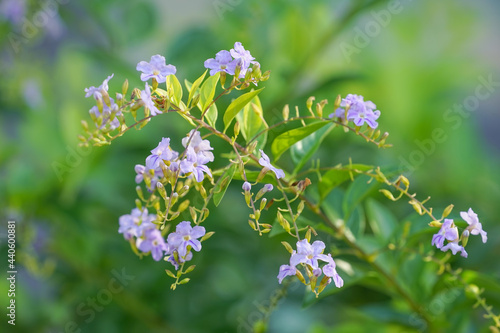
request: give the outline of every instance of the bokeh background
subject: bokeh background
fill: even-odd
[[[141,163],[162,136],[182,138],[190,127],[177,118],[154,119],[143,131],[132,131],[110,146],[78,151],[81,118],[87,120],[92,101],[84,98],[84,88],[99,85],[105,77],[114,72],[109,91],[118,91],[127,77],[132,87],[141,85],[135,64],[159,53],[177,67],[178,78],[192,80],[203,72],[203,61],[240,40],[272,75],[261,97],[267,121],[277,120],[285,104],[304,106],[307,97],[330,98],[330,109],[337,94],[357,93],[375,102],[381,111],[380,128],[390,133],[391,149],[379,150],[353,135],[333,132],[318,155],[324,165],[348,162],[349,157],[360,163],[402,167],[420,196],[432,195],[430,205],[440,209],[453,202],[458,211],[474,207],[490,237],[486,246],[471,238],[468,260],[457,258],[455,265],[480,272],[489,284],[485,295],[498,312],[500,303],[498,282],[500,278],[498,224],[500,193],[500,86],[499,3],[495,1],[376,1],[222,0],[160,1],[74,0],[56,1],[0,0],[1,77],[0,82],[0,231],[1,267],[7,266],[6,220],[17,220],[17,319],[15,328],[8,326],[2,310],[1,332],[138,332],[250,332],[254,323],[269,315],[263,310],[279,289],[276,274],[288,256],[276,238],[260,237],[247,226],[246,210],[239,183],[229,189],[223,203],[204,224],[216,234],[193,259],[198,268],[191,274],[191,282],[174,292],[168,289],[171,281],[164,272],[168,264],[137,258],[118,232],[118,217],[131,211],[135,200],[134,164]],[[408,313],[398,312],[398,304],[382,291],[354,285],[311,306],[303,306],[304,287],[293,286],[269,318],[268,332],[360,332],[365,328],[372,332],[414,332]],[[453,304],[435,313],[435,317],[451,319],[441,331],[468,332],[486,331],[489,323],[482,318],[482,311],[472,309],[473,302],[463,291]],[[91,308],[92,299],[103,296],[116,272],[125,272],[131,279],[104,305]],[[381,198],[401,221],[413,211],[405,202],[389,203]],[[0,279],[1,308],[7,305],[7,283],[5,278]],[[472,111],[454,112],[453,108],[472,102]],[[487,95],[474,105],[477,88]],[[479,87],[484,80],[493,82],[488,90]],[[434,130],[441,132],[439,142],[432,140]]]

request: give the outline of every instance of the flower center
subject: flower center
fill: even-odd
[[[155,70],[154,69],[153,74],[156,75],[160,74],[160,71],[159,70]]]
[[[186,241],[190,240],[190,236],[188,235],[187,235],[182,238]]]

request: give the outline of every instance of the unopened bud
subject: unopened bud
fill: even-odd
[[[289,106],[287,103],[283,109],[283,113],[282,111],[283,117],[285,121],[288,120],[289,116]]]
[[[465,229],[463,232],[461,238],[463,248],[464,247],[466,246],[470,235],[470,233],[468,229]]]
[[[334,110],[336,110],[340,107],[341,101],[342,100],[341,95],[338,95],[335,100],[334,105]]]
[[[314,98],[316,97],[312,96],[308,98],[306,104],[307,109],[311,112],[312,112],[312,107],[313,101],[316,99]]]
[[[251,184],[249,182],[245,181],[243,184],[242,188],[245,192],[249,192],[251,189]]]
[[[126,79],[123,84],[122,87],[122,95],[125,96],[126,96],[126,95],[128,91],[129,83],[128,84],[128,79]]]
[[[260,210],[262,210],[266,207],[267,201],[266,197],[265,199],[264,197],[261,201],[260,206]]]
[[[444,211],[442,217],[443,215],[443,218],[448,216],[451,212],[454,207],[453,203],[452,205],[451,203],[450,205],[446,207]]]

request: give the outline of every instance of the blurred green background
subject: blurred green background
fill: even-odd
[[[213,210],[204,227],[217,233],[192,260],[198,267],[190,276],[191,282],[175,291],[168,290],[171,282],[164,272],[169,264],[137,258],[118,232],[118,216],[129,213],[135,200],[134,165],[142,162],[163,136],[182,138],[190,128],[177,117],[157,118],[142,131],[132,131],[108,147],[92,148],[75,153],[81,118],[87,120],[92,101],[84,98],[84,88],[98,85],[113,72],[109,91],[118,91],[127,77],[132,87],[142,86],[135,65],[157,53],[166,56],[167,62],[176,66],[179,79],[195,80],[204,70],[202,61],[240,41],[271,75],[261,96],[267,122],[279,120],[284,104],[304,106],[309,95],[330,99],[329,111],[337,94],[357,93],[376,103],[382,114],[379,128],[390,133],[391,149],[379,150],[352,134],[332,133],[317,156],[324,166],[347,162],[350,156],[355,162],[404,167],[415,191],[423,198],[431,194],[430,205],[440,209],[453,202],[457,213],[473,206],[490,238],[485,246],[474,238],[467,247],[469,259],[457,259],[455,265],[480,272],[494,281],[500,279],[498,224],[500,193],[500,83],[500,42],[498,38],[500,5],[495,1],[352,1],[300,0],[130,1],[105,0],[45,2],[1,0],[0,11],[1,50],[0,111],[0,228],[1,267],[6,267],[6,220],[17,220],[17,319],[15,328],[8,326],[2,311],[1,332],[70,332],[80,329],[84,332],[249,332],[253,324],[265,316],[262,310],[279,287],[276,277],[279,266],[289,259],[276,238],[260,237],[247,226],[246,209],[239,184],[233,185],[220,208]],[[310,307],[303,307],[304,287],[292,287],[269,319],[269,332],[360,332],[364,326],[372,332],[418,331],[403,310],[398,318],[398,305],[382,292],[359,286],[346,288]],[[472,332],[488,329],[481,311],[472,310],[473,301],[461,293],[452,308],[435,313],[436,317],[454,319],[441,331]],[[458,105],[473,103],[477,88],[489,77],[494,82],[484,99],[464,113],[448,111]],[[131,278],[120,291],[109,293],[111,279],[123,269]],[[380,199],[402,220],[413,211],[405,202],[391,203]],[[499,311],[498,283],[484,294]],[[7,304],[7,281],[0,279],[2,309]],[[93,310],[90,301],[112,295],[108,303]],[[436,128],[445,139],[430,141]],[[54,165],[68,167],[58,177]],[[285,162],[279,166],[292,170]]]

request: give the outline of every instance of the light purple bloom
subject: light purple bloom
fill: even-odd
[[[156,79],[157,83],[162,83],[166,81],[166,77],[169,75],[174,75],[176,72],[176,67],[172,65],[166,65],[166,61],[164,57],[159,55],[153,55],[149,63],[145,61],[138,62],[136,69],[142,72],[141,77],[141,81],[147,81],[152,78]]]
[[[466,229],[467,230],[473,235],[477,235],[480,234],[482,238],[483,243],[486,243],[487,239],[487,233],[482,229],[482,225],[479,221],[478,219],[478,215],[470,208],[467,212],[461,212],[460,215],[469,225]]]
[[[328,116],[331,119],[335,117],[341,118],[342,120],[345,119],[345,110],[342,108],[337,108],[335,111]]]
[[[197,154],[201,152],[207,159],[211,163],[214,159],[214,154],[210,151],[214,149],[210,145],[209,140],[203,140],[199,131],[195,131],[194,129],[189,132],[187,136],[182,139],[182,145],[187,148],[188,142],[190,147],[192,147]]]
[[[196,153],[193,148],[194,147],[189,146],[186,150],[186,157],[180,163],[180,169],[183,174],[192,174],[198,183],[204,180],[204,173],[212,177],[210,170],[205,164],[211,161],[201,152]]]
[[[89,111],[89,113],[94,114],[96,118],[102,117],[102,122],[100,126],[96,121],[96,126],[98,129],[102,129],[109,125],[109,129],[113,130],[119,127],[120,123],[116,116],[123,115],[119,109],[118,105],[114,103],[114,99],[110,98],[111,106],[106,105],[108,104],[103,103],[102,110],[102,115],[97,106],[93,106]],[[113,115],[113,120],[110,119]]]
[[[446,250],[451,250],[454,256],[459,250],[461,252],[461,256],[467,258],[468,255],[463,246],[460,246],[458,243],[458,239],[457,240],[452,242],[448,242],[448,243],[440,249],[444,252],[448,251]],[[458,237],[458,233],[457,236]]]
[[[178,155],[178,153],[172,150],[170,146],[170,138],[163,138],[160,142],[157,147],[151,150],[151,154],[146,159],[146,166],[152,169],[156,169],[156,168],[160,167],[160,163],[164,161],[170,161],[176,159]]]
[[[242,188],[245,192],[249,192],[251,189],[251,184],[249,182],[245,181],[242,186]]]
[[[341,288],[344,284],[343,280],[337,272],[336,269],[336,265],[333,259],[329,253],[328,256],[328,264],[323,267],[323,273],[327,276],[331,278],[333,278],[335,285],[337,288]],[[327,282],[330,283],[331,281]]]
[[[24,0],[4,0],[0,2],[0,16],[3,16],[4,19],[11,22],[12,24],[17,25],[22,23],[22,20],[25,16],[26,8],[26,4]]]
[[[145,88],[146,89],[141,91],[141,99],[143,102],[145,107],[149,109],[152,116],[154,116],[162,113],[156,106],[153,100],[152,100],[150,87],[149,87],[148,83],[146,83]]]
[[[200,226],[191,227],[191,222],[187,221],[183,221],[178,224],[176,228],[176,232],[169,233],[167,240],[171,251],[173,252],[174,250],[178,252],[180,258],[185,259],[188,252],[187,246],[198,252],[202,249],[201,242],[197,239],[205,235],[205,228]]]
[[[255,59],[252,55],[251,57],[250,51],[244,49],[241,42],[237,42],[234,44],[234,48],[230,50],[230,53],[232,57],[236,60],[241,67],[241,69],[239,77],[242,78],[245,76],[246,72],[252,63],[253,64],[258,64],[258,62],[254,61]]]
[[[145,207],[142,211],[135,207],[131,212],[131,214],[122,215],[119,219],[119,224],[120,226],[118,232],[122,234],[127,241],[133,237],[139,237],[143,236],[144,232],[151,229],[155,229],[155,225],[151,222],[156,219],[156,215],[152,214],[148,215],[148,211]]]
[[[318,268],[318,260],[328,261],[328,257],[326,255],[322,254],[325,248],[325,244],[321,241],[315,241],[312,245],[305,239],[304,239],[296,243],[297,248],[297,252],[293,253],[290,260],[290,265],[295,266],[300,263],[304,263],[307,264],[313,268]]]
[[[210,70],[210,75],[213,75],[218,72],[222,71],[227,73],[231,75],[235,75],[235,68],[238,64],[238,60],[233,59],[230,52],[225,50],[223,50],[218,52],[214,58],[207,59],[204,63],[204,67]]]
[[[264,191],[269,192],[273,190],[273,185],[271,184],[265,184],[263,188],[263,190],[266,190]]]
[[[373,102],[369,101],[365,102],[363,96],[359,95],[352,94],[348,94],[340,103],[341,108],[337,108],[334,112],[329,115],[329,119],[330,118],[338,117],[344,120],[346,115],[345,109],[347,109],[347,120],[353,121],[356,126],[362,126],[365,122],[372,128],[378,127],[378,123],[376,121],[380,115],[380,111],[376,110],[376,106]]]
[[[159,230],[155,228],[151,230],[146,231],[144,237],[138,240],[138,249],[144,253],[151,252],[152,257],[156,262],[162,259],[164,255],[164,252],[168,251],[168,246],[165,242],[164,238]]]
[[[271,170],[275,173],[277,179],[284,178],[285,176],[284,171],[280,169],[278,169],[271,165],[269,157],[264,153],[262,149],[260,149],[261,157],[259,160],[259,164],[265,168],[267,168]]]
[[[279,271],[279,273],[277,277],[279,281],[279,284],[281,284],[283,279],[287,276],[295,276],[297,270],[295,266],[285,265],[281,265]]]
[[[107,92],[109,88],[108,83],[110,79],[114,76],[114,73],[113,73],[105,79],[101,85],[96,88],[97,87],[92,86],[88,88],[85,88],[85,93],[86,93],[85,97],[87,98],[91,96],[92,96],[97,100],[102,99],[102,94],[103,92]]]
[[[150,168],[149,166],[145,166],[138,164],[135,167],[136,174],[135,181],[137,184],[141,183],[144,179],[146,177],[151,180],[150,181],[150,185],[148,188],[148,192],[153,192],[156,187],[157,182],[163,177],[163,171],[159,168]]]
[[[452,227],[453,221],[452,219],[445,219],[438,233],[434,235],[433,236],[431,244],[436,246],[440,250],[444,245],[445,238],[451,241],[455,240],[455,231],[452,229],[457,227]]]

